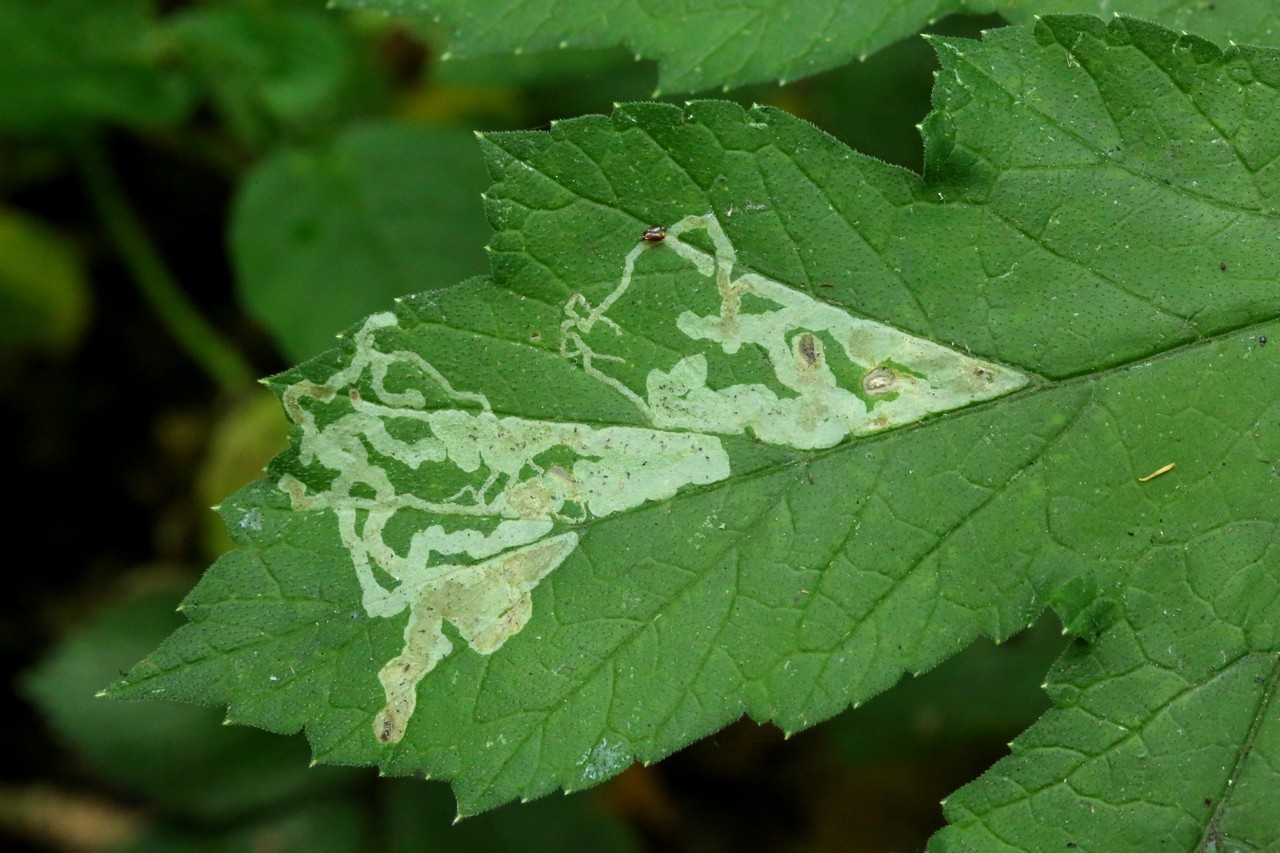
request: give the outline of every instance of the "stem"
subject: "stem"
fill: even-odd
[[[100,139],[91,137],[79,140],[71,147],[99,218],[139,291],[176,341],[224,392],[235,394],[244,391],[253,381],[253,371],[236,348],[219,334],[196,309],[179,286],[146,233],[141,221],[130,205],[108,161]]]

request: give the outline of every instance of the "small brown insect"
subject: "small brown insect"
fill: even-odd
[[[663,241],[666,236],[666,227],[661,225],[655,225],[647,228],[643,233],[642,240],[651,243],[657,243]]]
[[[804,333],[798,337],[797,344],[797,348],[801,356],[806,364],[811,367],[815,366],[818,361],[817,345],[815,339],[812,334]]]

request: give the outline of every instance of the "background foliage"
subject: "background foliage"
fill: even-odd
[[[613,20],[590,18],[574,3],[524,4],[498,26],[479,27],[475,3],[421,2],[458,30],[363,11],[329,13],[304,0],[153,3],[148,0],[10,0],[0,13],[0,180],[0,391],[19,481],[31,490],[10,527],[40,552],[32,568],[15,572],[0,648],[19,689],[8,701],[34,735],[17,746],[0,787],[0,829],[38,849],[372,849],[510,850],[541,838],[549,849],[913,849],[943,823],[938,799],[982,773],[1049,704],[1038,684],[1066,643],[1049,617],[1001,648],[978,644],[934,670],[783,745],[777,730],[743,723],[658,766],[634,769],[592,794],[509,807],[450,828],[454,802],[440,783],[379,780],[363,769],[306,769],[306,743],[240,727],[219,728],[216,710],[146,703],[104,703],[89,696],[181,623],[172,606],[228,541],[218,518],[204,509],[252,478],[282,445],[285,428],[275,401],[251,381],[327,348],[334,333],[401,294],[450,286],[485,268],[486,225],[479,194],[489,183],[471,131],[537,127],[648,95],[789,79],[791,85],[732,89],[724,98],[783,107],[863,152],[919,171],[924,166],[917,124],[928,112],[936,54],[920,39],[899,40],[922,28],[973,37],[1005,18],[940,17],[959,10],[1024,21],[1034,12],[1097,10],[1070,3],[902,3],[892,20],[849,19],[820,29],[792,3],[765,4],[758,30],[729,20],[720,51],[703,58],[678,39],[707,29],[660,16],[632,17],[653,4],[627,4]],[[1134,4],[1131,10],[1223,40],[1266,41],[1277,28],[1274,4]],[[734,40],[747,35],[776,49],[751,52]],[[80,489],[71,512],[60,511],[72,482]],[[524,46],[529,54],[487,55]]]

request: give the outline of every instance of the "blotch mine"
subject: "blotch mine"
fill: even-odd
[[[532,590],[573,553],[580,540],[575,525],[673,496],[685,486],[715,482],[729,476],[729,459],[715,436],[497,416],[484,394],[459,389],[417,352],[382,348],[379,340],[399,328],[394,313],[371,315],[355,336],[349,363],[320,384],[303,378],[281,394],[285,410],[300,430],[297,459],[306,471],[282,475],[278,483],[297,511],[331,513],[360,585],[363,610],[369,617],[392,618],[408,612],[401,651],[378,671],[386,702],[371,723],[374,738],[389,745],[404,739],[417,705],[420,682],[454,650],[442,627],[449,621],[475,653],[490,655],[526,626],[533,614]]]

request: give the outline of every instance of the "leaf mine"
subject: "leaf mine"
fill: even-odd
[[[930,415],[1004,395],[1023,387],[1029,379],[1017,371],[971,357],[881,323],[853,316],[843,309],[750,271],[734,279],[736,251],[714,214],[688,216],[668,228],[662,245],[640,243],[626,255],[618,285],[594,307],[579,293],[566,303],[561,331],[561,354],[580,361],[587,373],[625,396],[659,428],[734,435],[750,432],[762,442],[802,449],[828,448],[852,436],[870,434],[912,423]],[[673,363],[650,370],[643,393],[624,384],[608,367],[623,358],[605,349],[626,332],[608,314],[635,286],[636,264],[647,252],[669,249],[691,264],[696,274],[686,286],[695,288],[714,283],[720,302],[718,313],[707,315],[685,310],[670,319],[689,342],[686,352]],[[773,372],[772,381],[713,387],[709,377],[758,351],[765,353]],[[830,366],[823,340],[831,342],[864,379],[844,385]],[[704,230],[714,244],[713,256],[682,239],[684,234]]]
[[[386,744],[401,741],[415,709],[417,685],[454,648],[442,628],[448,620],[476,653],[491,654],[526,625],[532,614],[530,591],[574,551],[579,536],[565,527],[671,497],[684,486],[711,483],[729,476],[728,457],[715,436],[498,417],[483,394],[459,390],[418,353],[379,349],[378,333],[399,326],[394,313],[373,314],[355,336],[351,362],[319,384],[304,379],[286,388],[282,396],[287,413],[300,428],[299,461],[332,477],[325,488],[310,487],[292,473],[278,480],[296,511],[333,511],[341,540],[352,558],[367,615],[391,619],[408,610],[403,650],[379,671],[387,703],[372,722],[373,735]],[[437,386],[458,408],[429,410],[419,384]],[[388,542],[388,532],[407,520],[413,529],[404,545]],[[409,377],[398,391],[390,376]],[[466,485],[451,487],[461,474]]]

